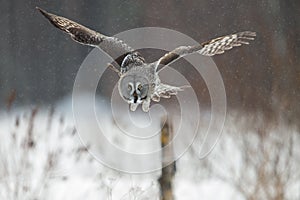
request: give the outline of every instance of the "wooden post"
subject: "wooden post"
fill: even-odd
[[[176,161],[172,162],[174,159],[174,152],[172,142],[173,135],[172,128],[170,122],[166,121],[166,122],[163,126],[161,132],[161,137],[162,157],[162,171],[161,175],[158,180],[160,185],[160,199],[163,200],[174,200],[172,188],[172,183],[176,170]]]

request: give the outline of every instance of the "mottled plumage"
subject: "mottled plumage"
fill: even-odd
[[[110,63],[109,67],[119,74],[119,78],[118,85],[119,93],[124,100],[130,104],[130,110],[135,111],[139,104],[142,104],[143,111],[148,112],[150,107],[151,100],[158,102],[162,98],[169,98],[174,95],[183,90],[186,86],[181,87],[173,86],[161,83],[157,69],[159,65],[166,65],[176,60],[185,55],[197,52],[205,56],[211,56],[222,53],[236,46],[240,46],[243,44],[249,44],[248,41],[253,40],[256,35],[256,33],[248,31],[237,33],[214,39],[196,46],[181,46],[166,54],[157,61],[152,63],[147,63],[141,54],[122,41],[114,37],[109,37],[88,28],[66,18],[49,13],[39,8],[37,8],[54,26],[70,35],[73,40],[82,44],[100,48],[115,58],[121,69],[118,69]]]

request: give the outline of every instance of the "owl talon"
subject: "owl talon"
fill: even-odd
[[[142,105],[142,110],[145,112],[149,112],[150,104],[150,99],[146,99],[146,101],[145,99]]]
[[[130,105],[130,109],[131,111],[135,111],[137,108],[139,104],[131,103]]]

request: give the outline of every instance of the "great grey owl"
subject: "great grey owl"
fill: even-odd
[[[147,113],[149,110],[151,100],[158,102],[162,98],[170,98],[171,95],[175,95],[184,89],[184,87],[173,86],[161,83],[157,69],[159,65],[166,65],[183,56],[196,52],[206,56],[211,56],[224,53],[224,51],[243,44],[249,44],[248,41],[253,40],[256,35],[256,32],[245,31],[217,38],[196,46],[181,46],[166,54],[154,63],[146,63],[144,58],[136,51],[118,38],[106,36],[90,29],[66,18],[49,13],[42,9],[37,8],[54,26],[70,35],[73,40],[82,44],[100,48],[112,56],[113,58],[118,57],[115,61],[120,66],[119,69],[110,64],[111,69],[118,73],[119,77],[118,85],[118,89],[121,96],[126,102],[130,104],[130,110],[135,111],[139,104],[142,104],[142,110]]]

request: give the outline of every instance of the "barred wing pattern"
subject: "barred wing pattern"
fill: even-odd
[[[133,52],[135,50],[118,38],[113,37],[109,37],[97,32],[66,18],[49,13],[43,9],[36,7],[50,22],[52,24],[59,29],[70,35],[73,40],[82,44],[96,47],[100,48],[110,55],[112,58],[116,59],[117,63],[120,65],[125,56],[129,53]]]
[[[160,101],[160,97],[165,98],[169,98],[173,95],[177,95],[178,92],[182,91],[186,88],[190,88],[191,87],[187,85],[185,86],[180,86],[180,87],[168,85],[166,84],[160,83],[155,90],[155,91],[152,97],[152,100],[158,102]]]
[[[166,65],[185,55],[197,52],[205,56],[212,56],[217,54],[221,54],[228,50],[232,49],[233,47],[240,46],[243,44],[249,44],[249,40],[253,40],[256,35],[256,33],[255,32],[245,31],[246,32],[241,32],[221,37],[214,39],[197,46],[181,46],[166,54],[158,60],[157,66],[161,64],[162,65]]]
[[[202,44],[203,48],[200,50],[198,52],[203,55],[208,56],[212,56],[217,54],[221,54],[228,50],[232,49],[234,47],[240,46],[243,44],[249,44],[249,40],[254,40],[254,38],[256,35],[256,33],[255,32],[245,31],[246,32],[242,32],[226,36],[217,38]]]

